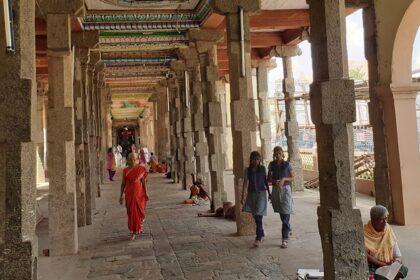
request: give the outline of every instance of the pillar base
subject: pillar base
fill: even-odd
[[[77,210],[75,193],[61,193],[54,195],[49,194],[49,225],[50,247],[50,256],[56,256],[69,255],[77,253],[78,249],[77,219],[74,212]],[[64,204],[67,207],[63,207]]]
[[[36,239],[35,242],[23,242],[15,244],[4,244],[0,245],[0,252],[2,252],[0,266],[0,279],[12,279],[33,280],[37,280],[37,254],[38,250],[37,245],[38,243]]]
[[[360,210],[356,209],[344,210],[327,209],[320,206],[317,211],[318,217],[318,225],[321,236],[324,260],[325,279],[340,279],[353,280],[367,279],[368,274],[367,263],[367,256],[364,242],[363,227]]]

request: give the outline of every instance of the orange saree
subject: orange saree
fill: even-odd
[[[146,191],[145,186],[146,178],[148,173],[144,167],[140,165],[137,165],[131,169],[127,168],[123,169],[123,174],[125,182],[125,189],[124,187],[126,205],[128,218],[128,227],[131,233],[140,234],[142,230],[142,226],[145,215],[146,199]]]

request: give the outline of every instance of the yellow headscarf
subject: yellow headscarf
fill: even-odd
[[[383,232],[376,232],[370,220],[369,223],[364,226],[364,234],[365,244],[368,254],[369,254],[375,257],[380,261],[388,263],[393,259],[393,248],[396,242],[396,238],[394,233],[390,225],[387,223]]]

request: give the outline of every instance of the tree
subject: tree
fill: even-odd
[[[363,67],[361,66],[354,66],[349,69],[349,78],[353,80],[355,80],[364,81],[365,79],[366,74],[363,70]]]

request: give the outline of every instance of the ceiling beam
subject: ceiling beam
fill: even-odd
[[[275,46],[283,45],[282,33],[278,32],[252,32],[251,35],[251,44],[252,48],[263,48]],[[227,36],[224,36],[224,40],[218,44],[218,48],[221,49],[226,49],[227,47]]]
[[[282,32],[282,39],[285,45],[295,45],[299,43],[301,41],[300,38],[304,29],[304,28],[300,27],[302,28],[292,29],[286,30]]]
[[[346,0],[345,3],[346,7],[353,8],[363,8],[368,6],[372,4],[372,0]]]
[[[305,27],[310,25],[309,14],[309,10],[275,10],[271,11],[265,10],[267,11],[262,11],[258,14],[254,15],[250,17],[250,27],[251,31],[262,30],[280,30],[289,29],[295,27]]]

